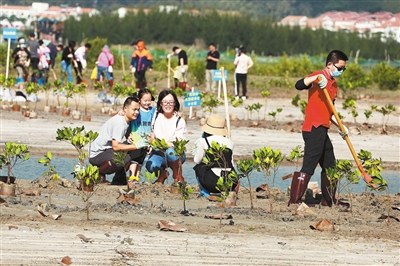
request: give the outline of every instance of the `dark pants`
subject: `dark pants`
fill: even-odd
[[[236,73],[236,82],[237,86],[236,90],[237,94],[236,96],[239,96],[239,92],[240,84],[242,84],[242,92],[243,90],[242,96],[246,96],[247,90],[246,84],[247,82],[247,74],[244,74]]]
[[[145,76],[145,72],[147,71],[143,70],[139,70],[141,71],[137,71],[135,72],[135,76],[137,80],[137,83],[138,81],[141,85],[140,88],[145,88],[147,85],[146,77]]]
[[[325,172],[325,169],[335,166],[335,158],[333,148],[333,146],[327,133],[328,129],[322,126],[317,127],[319,128],[312,127],[311,132],[307,132],[303,131],[302,133],[305,144],[304,156],[303,161],[303,165],[300,172],[313,175],[316,167],[319,164],[321,167],[323,172]]]
[[[75,68],[74,66],[74,69],[76,74],[77,80],[76,78],[76,83],[79,84],[83,81],[82,78],[82,69],[83,71],[82,63],[79,61],[77,61],[77,66],[79,67]]]
[[[31,63],[32,71],[31,78],[31,82],[37,83],[38,75],[39,71],[38,66],[39,62],[39,58],[31,58]]]
[[[106,150],[94,157],[89,159],[89,161],[91,164],[99,167],[103,165],[103,163],[107,162],[108,161],[113,161],[114,157],[114,152],[112,149],[108,149]],[[128,154],[125,160],[125,165],[127,165],[131,160],[130,156]],[[118,165],[120,169],[117,170],[119,170],[124,168],[126,166],[122,166]],[[107,173],[108,174],[112,174],[110,172],[106,171]],[[113,165],[110,165],[110,169],[112,166]]]

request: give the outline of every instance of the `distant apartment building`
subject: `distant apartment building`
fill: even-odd
[[[381,34],[382,41],[386,41],[388,38],[392,38],[400,43],[400,13],[394,14],[390,12],[377,12],[372,14],[367,12],[353,12],[349,11],[347,12],[329,11],[315,18],[309,18],[305,16],[288,16],[282,19],[277,25],[285,26],[305,28],[307,27],[315,30],[320,28],[331,31],[340,31],[340,30],[352,32],[357,32],[363,36],[370,36],[374,34]]]

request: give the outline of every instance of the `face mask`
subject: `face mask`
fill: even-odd
[[[335,67],[335,71],[331,72],[331,76],[334,77],[338,77],[343,73],[343,69],[342,71],[338,71],[336,67],[334,66]]]

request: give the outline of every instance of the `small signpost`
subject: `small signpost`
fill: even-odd
[[[224,74],[223,76],[222,71],[220,70],[213,70],[212,75],[212,80],[214,81],[218,81],[218,99],[220,98],[221,90],[221,83],[224,75],[226,81],[228,81],[228,71],[226,70],[224,70]]]
[[[6,74],[6,79],[8,78],[9,70],[10,54],[10,50],[11,40],[17,38],[17,29],[15,28],[4,28],[3,27],[2,32],[3,39],[7,39],[8,41],[7,57]]]
[[[189,107],[190,109],[189,114],[189,118],[192,118],[192,107],[201,106],[201,92],[200,90],[196,90],[196,92],[192,86],[192,88],[190,92],[185,92],[184,95],[184,107]]]

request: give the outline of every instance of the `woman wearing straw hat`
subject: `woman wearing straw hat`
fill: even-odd
[[[223,171],[228,171],[226,172],[234,171],[233,156],[232,158],[234,143],[226,137],[227,133],[225,126],[225,118],[215,114],[210,115],[205,124],[201,127],[204,132],[202,138],[198,139],[196,142],[194,154],[194,161],[196,164],[194,168],[197,179],[199,183],[201,196],[202,195],[206,197],[210,196],[210,193],[219,193],[216,187],[217,182]],[[225,145],[226,149],[223,154],[226,164],[226,168],[221,167],[218,163],[213,160],[207,164],[203,162],[203,159],[206,155],[206,151],[212,144],[213,141],[221,145]],[[232,190],[237,192],[238,187],[238,183],[233,183]]]

